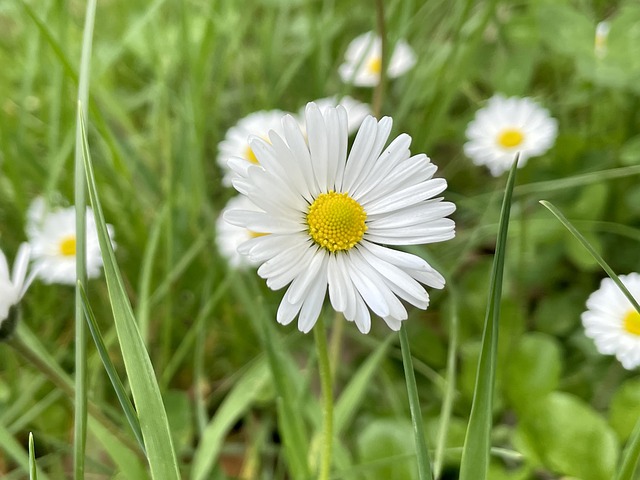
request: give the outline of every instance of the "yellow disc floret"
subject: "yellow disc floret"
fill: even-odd
[[[362,206],[346,193],[331,192],[320,194],[310,206],[307,216],[307,221],[309,228],[309,234],[318,245],[332,252],[348,250],[354,246],[362,239],[367,227],[365,223],[367,216]]]
[[[630,310],[625,316],[623,322],[623,327],[626,332],[631,334],[640,336],[640,314],[635,310]]]
[[[69,236],[62,239],[59,244],[59,251],[62,256],[75,256],[76,252],[76,236]]]
[[[511,148],[519,146],[524,140],[524,135],[520,129],[514,128],[509,128],[502,131],[498,136],[498,142],[500,146],[507,148]]]
[[[254,164],[259,164],[259,162],[253,150],[250,146],[247,146],[245,152],[245,159],[249,161]]]
[[[382,59],[379,57],[375,57],[368,61],[367,68],[371,73],[375,74],[379,74],[381,72],[382,68]]]

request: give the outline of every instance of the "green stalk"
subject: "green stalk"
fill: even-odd
[[[512,197],[516,171],[518,162],[516,157],[508,178],[501,211],[495,255],[490,279],[489,298],[486,312],[485,321],[471,412],[463,449],[460,473],[460,480],[485,480],[487,476],[491,446],[490,437],[492,425],[493,397],[497,364],[497,350],[503,277],[506,245]]]
[[[403,323],[399,332],[404,370],[410,409],[411,414],[416,446],[416,455],[420,480],[432,480],[433,476],[424,429],[423,421],[413,364],[406,328]]]
[[[331,369],[327,344],[326,331],[323,315],[320,316],[314,328],[314,334],[323,399],[323,445],[322,447],[319,480],[328,480],[330,475],[332,455],[333,439],[333,394]]]
[[[87,423],[87,328],[85,323],[81,292],[82,287],[86,288],[87,281],[86,258],[86,181],[82,154],[83,150],[82,131],[80,119],[81,113],[86,118],[88,114],[88,98],[92,42],[96,7],[96,0],[89,0],[87,5],[83,37],[78,90],[78,114],[76,126],[75,170],[76,255],[76,275],[77,283],[75,295],[75,399],[74,422],[74,478],[80,480],[84,478]]]

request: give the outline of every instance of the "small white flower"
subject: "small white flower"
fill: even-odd
[[[464,152],[477,165],[486,165],[493,176],[498,176],[511,168],[517,152],[519,154],[519,167],[524,166],[529,158],[544,154],[554,144],[557,134],[557,121],[549,115],[548,111],[529,98],[520,98],[516,97],[506,98],[501,95],[494,95],[483,109],[478,110],[473,121],[469,123],[466,132],[468,142],[464,144]]]
[[[251,262],[246,256],[242,255],[238,252],[238,247],[245,242],[260,235],[245,228],[233,225],[224,220],[223,215],[228,211],[234,209],[260,211],[245,195],[239,195],[230,199],[216,221],[216,242],[219,252],[228,262],[231,267],[236,268],[240,268],[248,266],[257,266],[256,262]]]
[[[343,82],[352,84],[357,86],[370,87],[376,86],[380,80],[382,57],[382,43],[380,37],[371,31],[354,38],[349,45],[345,54],[345,62],[340,66],[338,71]],[[411,47],[404,40],[400,40],[396,43],[387,68],[387,77],[392,78],[400,77],[413,67],[416,62],[416,57]]]
[[[607,48],[607,41],[610,29],[610,24],[606,21],[601,21],[596,25],[595,36],[594,48],[594,52],[597,58],[603,58],[606,56]]]
[[[400,299],[422,309],[428,308],[429,296],[421,283],[437,289],[444,287],[444,278],[421,257],[393,249],[388,246],[423,244],[447,240],[454,236],[454,222],[446,217],[455,210],[455,206],[438,196],[448,186],[444,179],[432,178],[437,169],[425,154],[410,155],[411,136],[401,134],[385,148],[393,122],[388,116],[379,121],[369,115],[364,121],[348,154],[348,119],[344,107],[328,108],[323,114],[313,102],[306,107],[307,139],[302,133],[296,120],[291,115],[283,118],[284,138],[272,130],[267,141],[254,137],[250,144],[260,162],[260,167],[253,165],[247,168],[236,162],[229,163],[238,173],[233,186],[246,195],[259,210],[230,210],[223,216],[229,222],[249,230],[269,234],[246,241],[238,250],[260,265],[258,272],[270,288],[277,290],[289,285],[277,312],[277,322],[288,324],[298,317],[298,328],[303,332],[309,332],[319,316],[327,291],[333,308],[355,323],[361,332],[369,332],[371,324],[370,310],[383,319],[391,329],[398,330],[408,314]]]
[[[4,254],[0,249],[0,326],[8,318],[11,307],[18,304],[32,281],[33,276],[27,277],[28,263],[29,265],[30,249],[28,244],[24,243],[19,247],[10,276],[7,260]]]
[[[600,288],[591,294],[586,302],[587,310],[580,316],[587,336],[593,339],[599,352],[608,355],[614,354],[625,369],[632,369],[640,365],[640,315],[612,279],[607,277],[602,280]],[[618,276],[634,298],[640,301],[640,274],[636,273]]]
[[[74,285],[76,281],[76,240],[75,207],[59,208],[48,211],[43,198],[37,198],[29,208],[27,224],[27,234],[31,248],[35,271],[40,279],[46,283],[56,283]],[[100,251],[96,224],[93,211],[87,206],[86,215],[86,269],[88,278],[95,278],[99,276],[103,262]],[[113,235],[113,229],[112,225],[107,225],[109,236]]]
[[[347,113],[348,119],[348,132],[351,134],[358,130],[363,121],[367,116],[372,114],[371,109],[369,105],[358,101],[349,96],[346,96],[339,98],[335,96],[315,100],[314,102],[323,114],[327,111],[328,108],[340,105],[344,107]],[[303,128],[303,132],[307,130],[304,124],[304,114],[305,108],[302,108],[299,113],[299,117],[301,122],[301,128]]]
[[[252,113],[238,121],[238,123],[229,129],[220,143],[218,147],[219,152],[217,160],[224,173],[223,182],[226,186],[230,186],[234,175],[229,169],[227,165],[228,161],[231,157],[237,157],[251,163],[256,163],[257,159],[249,144],[248,140],[251,135],[261,137],[266,139],[269,131],[274,130],[280,133],[282,132],[281,118],[287,113],[279,110],[271,110],[269,111],[260,111]]]

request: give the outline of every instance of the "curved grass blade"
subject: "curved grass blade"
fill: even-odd
[[[109,236],[97,191],[87,139],[84,119],[81,115],[83,150],[83,157],[90,199],[94,211],[105,274],[113,316],[125,366],[139,419],[152,477],[159,480],[178,480],[180,476],[176,457],[167,417],[154,369],[137,325],[124,285]]]
[[[490,282],[489,295],[474,394],[470,417],[464,444],[461,463],[460,480],[485,480],[487,476],[490,450],[490,436],[492,425],[493,394],[495,383],[497,347],[499,328],[500,308],[507,236],[512,197],[518,160],[517,156],[508,178],[501,211],[496,248]]]
[[[607,274],[616,284],[631,303],[638,313],[640,313],[640,306],[638,302],[625,286],[613,270],[586,239],[569,221],[554,205],[547,201],[543,200],[539,202],[550,211],[588,251],[592,256],[600,265]],[[635,426],[631,437],[625,449],[624,449],[620,468],[614,480],[633,480],[635,471],[640,457],[640,418]]]
[[[133,431],[134,435],[139,443],[143,451],[145,451],[144,442],[137,414],[131,402],[124,386],[120,379],[114,366],[110,358],[94,314],[87,298],[86,293],[82,285],[78,282],[78,287],[81,297],[82,305],[87,323],[100,357],[120,403],[126,418]]]

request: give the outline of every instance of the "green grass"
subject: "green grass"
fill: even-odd
[[[97,2],[92,46],[81,61],[86,2],[17,0],[0,3],[0,246],[11,262],[25,235],[26,211],[31,201],[42,194],[55,205],[81,204],[82,177],[75,176],[74,151],[79,93],[87,86],[85,161],[91,158],[94,206],[99,198],[105,222],[114,225],[116,246],[100,279],[88,281],[79,310],[90,305],[102,346],[86,341],[86,388],[74,391],[76,316],[73,288],[34,282],[21,304],[21,326],[13,342],[0,344],[0,477],[11,479],[35,478],[34,459],[38,478],[70,478],[83,469],[87,478],[302,479],[315,478],[322,437],[322,404],[313,338],[274,322],[282,292],[271,292],[252,270],[234,272],[216,252],[214,220],[234,191],[222,185],[216,150],[227,129],[250,112],[275,108],[295,112],[315,98],[345,93],[370,104],[373,90],[342,85],[337,70],[350,39],[377,26],[373,2],[292,0],[174,0]],[[425,430],[436,479],[457,479],[472,405],[505,178],[494,178],[463,155],[464,130],[476,111],[494,92],[536,98],[560,123],[555,148],[518,170],[507,242],[502,296],[493,298],[502,310],[496,353],[495,385],[490,412],[488,479],[529,480],[537,474],[579,477],[586,470],[593,480],[613,479],[639,415],[640,385],[613,358],[599,355],[579,324],[586,300],[605,274],[538,201],[546,198],[574,224],[615,273],[637,271],[640,264],[640,128],[637,42],[640,9],[633,0],[556,2],[550,0],[466,2],[389,0],[383,4],[389,43],[405,37],[418,55],[418,63],[405,77],[387,80],[381,111],[394,119],[393,134],[411,134],[413,153],[426,152],[450,184],[443,196],[457,204],[455,240],[407,249],[436,265],[455,289],[433,290],[428,311],[411,310],[405,329],[409,341]],[[327,315],[335,402],[332,479],[418,479],[418,467],[400,344],[379,318],[365,337],[349,322],[340,331]],[[86,447],[78,444],[74,469],[74,398],[87,395]],[[609,16],[612,24],[607,57],[599,61],[592,56],[595,24]],[[585,413],[557,435],[551,420],[564,420],[569,406]],[[582,420],[596,431],[593,442],[577,450]],[[148,457],[138,443],[128,399],[135,405]],[[547,407],[556,409],[536,423],[536,413]],[[626,460],[624,478],[633,478]]]

